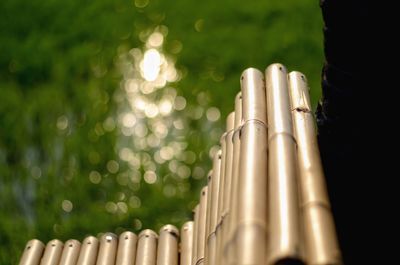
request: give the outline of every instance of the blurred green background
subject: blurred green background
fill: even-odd
[[[317,0],[217,1],[103,0],[99,1],[75,0],[66,1],[46,0],[1,0],[0,8],[0,264],[16,264],[26,242],[33,237],[46,242],[52,238],[81,240],[87,235],[110,231],[117,233],[126,230],[137,232],[145,228],[159,229],[162,224],[171,223],[179,226],[189,218],[211,164],[210,156],[216,151],[220,136],[224,129],[226,116],[233,108],[233,100],[239,89],[239,76],[246,67],[256,67],[262,70],[271,63],[281,62],[291,70],[300,70],[308,76],[314,106],[320,94],[320,73],[323,61],[322,44],[322,21]]]

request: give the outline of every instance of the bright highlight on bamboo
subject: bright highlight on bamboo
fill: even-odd
[[[21,256],[19,265],[115,265],[266,265],[296,264],[327,265],[342,264],[340,249],[338,243],[324,176],[319,153],[314,122],[306,77],[301,72],[288,72],[282,64],[272,64],[265,70],[265,74],[254,68],[245,69],[240,79],[240,91],[234,100],[234,111],[229,114],[226,121],[226,130],[220,138],[221,149],[214,155],[211,169],[207,176],[207,182],[200,192],[199,201],[193,211],[193,220],[183,224],[180,230],[172,225],[166,225],[161,228],[158,234],[151,230],[144,230],[137,236],[127,230],[118,237],[111,233],[105,233],[98,239],[90,235],[81,242],[71,239],[64,243],[56,239],[50,241],[46,246],[36,238],[28,242]]]

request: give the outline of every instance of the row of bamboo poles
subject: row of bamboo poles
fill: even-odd
[[[160,230],[159,237],[151,230],[141,231],[136,248],[136,236],[129,232],[123,233],[118,240],[115,235],[105,234],[100,240],[100,246],[97,252],[97,239],[93,237],[86,238],[78,250],[80,243],[74,240],[66,242],[61,255],[62,243],[58,241],[49,241],[42,258],[43,244],[36,240],[29,241],[19,265],[48,264],[83,264],[190,265],[223,265],[308,264],[315,265],[342,264],[341,257],[332,216],[316,138],[316,132],[311,107],[308,84],[304,75],[295,71],[288,74],[286,68],[280,64],[272,64],[265,70],[265,75],[257,69],[251,68],[244,71],[240,79],[241,89],[235,99],[235,110],[227,116],[227,128],[220,141],[220,149],[214,156],[212,169],[209,173],[207,185],[201,190],[199,203],[194,210],[194,220],[184,224],[181,230],[180,244],[178,249],[179,236],[178,229],[171,225],[167,225]],[[48,247],[61,245],[57,253],[61,257],[59,263],[46,263],[47,258],[55,247]],[[64,260],[75,260],[68,263]]]

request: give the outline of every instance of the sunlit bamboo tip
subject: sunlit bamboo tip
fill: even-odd
[[[162,227],[159,232],[159,241],[157,251],[157,265],[178,265],[178,243],[179,231],[174,225],[169,224]]]
[[[62,254],[61,259],[59,265],[75,265],[78,259],[79,253],[81,247],[81,243],[77,240],[73,239],[71,239],[67,241],[66,240],[65,245]]]
[[[23,253],[20,260],[19,265],[34,265],[39,264],[43,251],[45,246],[44,245],[41,241],[36,239],[31,239],[33,240],[28,241],[26,245]]]
[[[290,101],[292,110],[307,112],[311,112],[311,103],[309,95],[309,89],[305,75],[300,72],[294,71],[289,73],[288,78],[289,76],[289,83]]]
[[[149,237],[156,238],[157,240],[158,236],[153,230],[149,229],[144,229],[146,230],[141,231],[138,236],[138,238],[145,237]]]
[[[194,223],[193,221],[189,221],[185,223],[184,223],[182,227],[181,228],[181,250],[180,261],[180,265],[191,265],[193,248],[193,233]]]
[[[287,69],[283,64],[277,63],[276,63],[269,65],[266,69],[266,71],[265,69],[266,74],[270,72],[277,71],[283,72],[283,73],[287,74]]]
[[[61,241],[57,239],[53,239],[47,243],[41,262],[41,265],[56,264],[58,264],[60,260],[62,252],[64,245]]]
[[[105,265],[114,264],[115,262],[117,249],[118,239],[117,235],[113,233],[108,232],[108,233],[103,234],[100,239],[100,243],[98,255],[97,260],[97,265]]]
[[[226,128],[227,132],[228,132],[234,129],[235,119],[235,112],[231,112],[227,117],[226,126],[227,126]]]
[[[266,115],[266,110],[265,93],[264,76],[262,72],[257,69],[249,68],[243,72],[241,79],[242,105],[242,109],[241,113],[242,117],[244,123],[250,120],[257,120],[265,124],[266,124],[267,120]]]
[[[95,264],[98,252],[99,245],[99,241],[96,237],[92,236],[88,236],[83,240],[77,263],[77,265],[93,265]]]
[[[207,183],[209,183],[211,181],[213,172],[214,171],[210,170],[207,175]]]
[[[153,231],[149,229],[146,229],[141,232],[138,236],[137,251],[136,260],[136,264],[145,265],[152,265],[156,264],[157,256],[157,244],[158,238],[157,234]]]
[[[216,154],[215,156],[217,159],[221,159],[222,154],[222,150],[220,149],[219,149]]]
[[[245,79],[247,75],[257,75],[255,76],[259,77],[263,79],[264,78],[263,74],[260,70],[256,68],[251,67],[246,69],[242,72],[241,76],[241,80]]]
[[[234,129],[236,130],[241,126],[242,122],[242,93],[240,92],[236,95],[235,100],[235,116]]]
[[[137,239],[137,235],[135,233],[128,231],[124,231],[126,232],[121,233],[119,237],[119,241],[126,240],[130,240],[134,239],[133,240]]]
[[[86,237],[83,241],[82,244],[87,244],[91,245],[89,244],[94,244],[98,243],[98,239],[96,237],[92,236],[90,236]]]
[[[136,253],[137,239],[137,235],[132,232],[128,231],[121,233],[119,237],[117,255],[116,261],[116,265],[122,265],[133,264],[135,261]]]
[[[185,231],[185,232],[193,228],[193,223],[195,222],[191,221],[189,221],[185,222],[182,226],[181,234],[182,233]]]
[[[200,194],[201,196],[205,196],[207,193],[208,187],[206,186],[202,188]]]
[[[166,225],[165,225],[159,230],[159,234],[167,232],[167,233],[171,234],[176,237],[178,238],[179,236],[179,232],[178,227],[177,229],[174,225],[168,224]]]
[[[100,241],[101,243],[106,242],[117,242],[118,240],[118,238],[116,234],[110,232],[106,232],[108,233],[105,233],[101,236]]]

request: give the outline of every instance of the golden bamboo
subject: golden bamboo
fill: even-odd
[[[61,257],[59,264],[60,265],[75,265],[79,256],[80,249],[81,247],[81,243],[78,241],[74,239],[69,239],[71,240],[66,241],[65,244]]]
[[[188,221],[182,226],[181,231],[181,250],[180,261],[180,265],[191,265],[193,246],[193,226],[194,222],[192,221]]]
[[[60,260],[64,244],[59,240],[55,239],[53,239],[47,243],[43,256],[41,260],[40,265],[58,265],[58,264]]]
[[[90,236],[88,236],[83,240],[77,263],[77,265],[94,265],[96,262],[98,251],[99,245],[99,241],[96,237]]]
[[[135,265],[156,265],[157,245],[157,238],[158,238],[157,234],[153,231],[149,229],[146,229],[141,232],[138,236],[137,251],[136,261]]]
[[[118,248],[117,252],[116,265],[131,265],[135,263],[136,254],[137,238],[136,234],[135,234],[131,232],[127,231],[122,233],[119,237]]]
[[[212,190],[212,182],[213,174],[212,170],[210,170],[207,176],[207,191],[208,189],[207,196],[207,201],[206,218],[205,237],[205,241],[204,260],[204,264],[207,265],[208,263],[208,251],[209,253],[208,246],[208,236],[210,232],[211,204],[211,200],[212,200],[211,196]]]
[[[178,265],[178,248],[179,234],[179,230],[174,226],[169,224],[162,227],[159,232],[158,248],[157,253],[157,265]]]
[[[19,265],[38,265],[42,256],[42,254],[44,250],[44,244],[40,241],[36,239],[31,239],[33,240],[28,241],[25,247],[19,263]]]
[[[101,236],[100,240],[100,244],[98,254],[96,265],[112,265],[115,263],[116,253],[117,249],[118,239],[116,235],[112,233],[106,233]]]
[[[204,264],[204,255],[206,236],[206,223],[207,201],[207,197],[208,187],[206,186],[201,190],[200,197],[199,219],[198,227],[197,242],[197,252],[196,250],[197,256],[196,265],[203,264]]]
[[[236,225],[237,200],[238,196],[237,197],[239,186],[239,179],[240,145],[240,131],[242,124],[242,96],[240,91],[235,98],[235,113],[234,132],[232,138],[233,144],[232,177],[232,186],[230,196],[230,210],[227,214],[226,219],[228,220],[228,224],[227,233],[225,237],[226,241],[225,245],[223,249],[223,255],[224,257],[223,262],[228,264],[232,264],[236,262],[236,257],[234,249],[235,241],[233,236]]]
[[[231,190],[231,177],[232,169],[233,149],[233,145],[232,138],[234,129],[235,113],[231,112],[228,116],[226,122],[226,132],[224,137],[226,154],[225,156],[224,175],[221,179],[220,189],[219,193],[220,195],[218,203],[219,221],[216,230],[217,244],[216,249],[216,260],[217,264],[222,264],[223,260],[223,247],[225,240],[224,236],[226,232],[226,222],[225,217],[229,209],[229,197]]]
[[[292,72],[288,75],[285,67],[280,64],[273,64],[265,70],[266,79],[259,70],[252,68],[246,69],[241,76],[241,90],[235,98],[235,111],[228,115],[226,132],[220,138],[221,149],[213,156],[213,167],[207,175],[207,185],[201,190],[199,203],[194,209],[194,221],[186,222],[181,228],[180,261],[178,248],[179,240],[179,230],[172,225],[164,225],[159,232],[159,238],[154,231],[148,229],[141,232],[138,237],[133,232],[123,232],[118,239],[113,233],[106,233],[99,240],[92,236],[85,238],[82,244],[72,239],[64,244],[56,239],[49,242],[46,247],[38,240],[31,240],[27,244],[20,261],[19,265],[68,265],[72,264],[83,265],[179,265],[269,265],[288,264],[335,265],[342,264],[341,256],[332,215],[317,143],[316,134],[306,79],[304,75],[298,72]]]
[[[268,159],[269,167],[269,223],[270,225],[269,260],[268,264],[278,264],[287,260],[301,260],[301,244],[297,174],[296,145],[293,133],[292,123],[289,99],[286,68],[280,64],[272,64],[266,70],[266,86],[267,96],[268,124],[269,128],[268,135],[269,155]]]
[[[297,143],[297,150],[299,165],[299,178],[301,201],[301,209],[303,221],[305,240],[306,258],[307,264],[313,265],[338,264],[342,264],[341,256],[327,192],[326,185],[319,153],[316,133],[309,95],[307,81],[304,75],[299,72],[291,72],[289,75],[289,89],[291,101],[291,107],[295,136]]]
[[[234,250],[236,254],[236,264],[265,264],[265,259],[267,219],[266,205],[267,199],[267,138],[266,115],[265,93],[263,75],[258,69],[250,68],[243,72],[241,80],[243,125],[240,132],[240,163],[239,168],[240,176],[237,197],[237,215],[236,213],[237,224],[235,229],[234,236],[236,243]]]
[[[193,242],[193,246],[192,261],[192,265],[196,265],[197,259],[197,252],[198,238],[199,220],[200,216],[199,215],[199,210],[200,206],[201,205],[197,204],[193,211],[194,213],[194,225]]]
[[[208,265],[216,265],[216,237],[215,232],[218,220],[218,201],[219,193],[220,178],[222,163],[222,150],[220,149],[214,156],[213,160],[213,164],[211,186],[211,205],[209,205],[210,211],[209,217],[209,221],[207,227],[207,248],[208,252],[206,253],[205,262]]]

